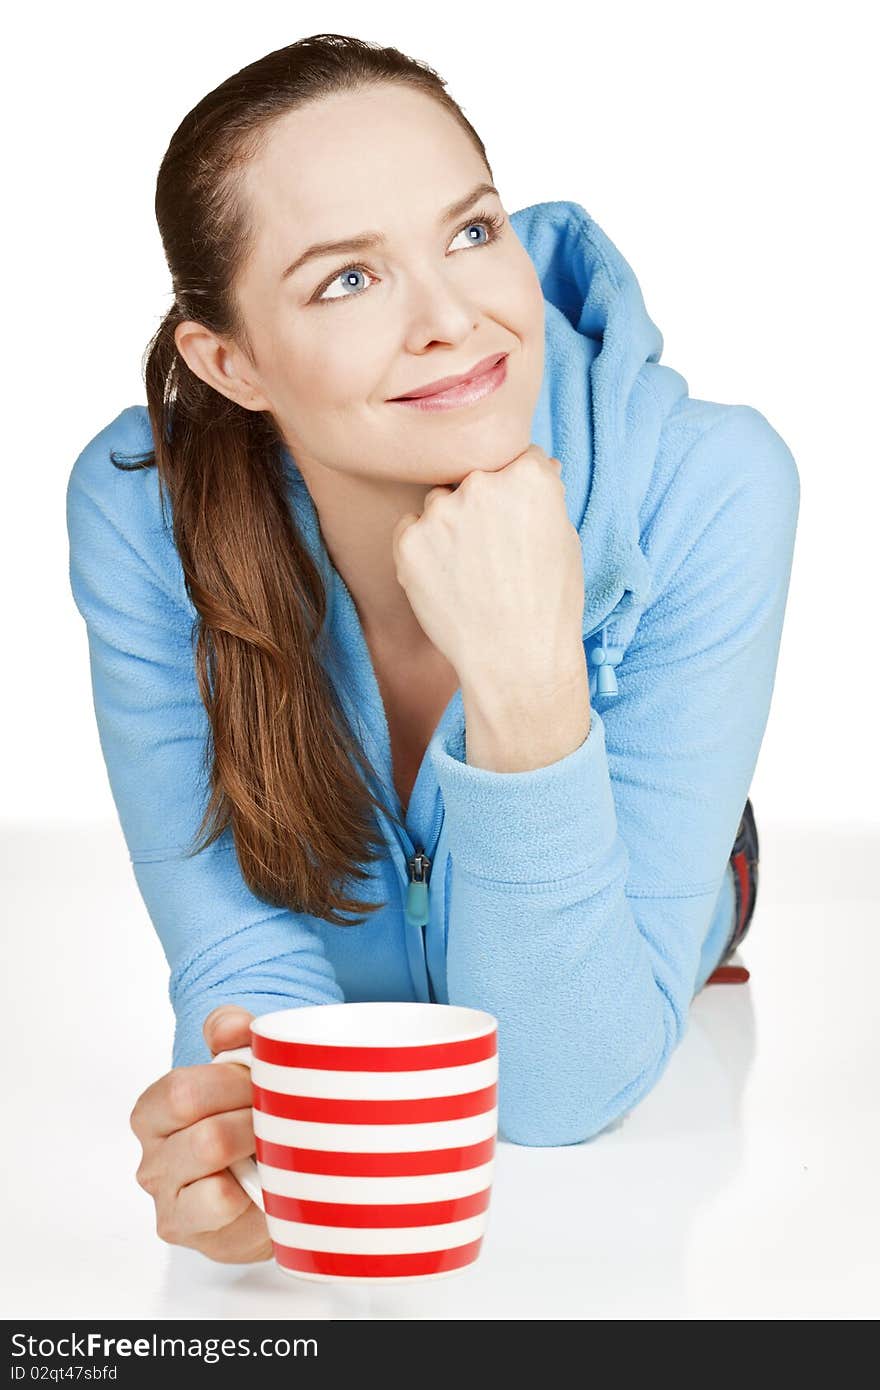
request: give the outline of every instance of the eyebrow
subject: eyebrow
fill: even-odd
[[[341,252],[366,250],[384,244],[387,238],[377,232],[365,232],[341,240],[318,242],[309,247],[285,269],[281,276],[282,282],[293,274],[307,262],[318,257],[324,257]],[[500,198],[498,191],[491,183],[481,182],[467,196],[452,203],[442,211],[438,220],[438,226],[447,223],[466,211],[479,199],[492,193]]]

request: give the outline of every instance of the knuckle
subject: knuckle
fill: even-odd
[[[228,1147],[224,1131],[215,1119],[211,1119],[198,1126],[194,1136],[194,1147],[197,1158],[204,1167],[206,1173],[212,1173],[227,1166],[228,1158]]]
[[[134,1133],[139,1137],[143,1114],[143,1096],[139,1096],[132,1109],[129,1115],[129,1126]]]
[[[193,1119],[196,1113],[196,1101],[195,1090],[189,1068],[179,1068],[169,1074],[167,1093],[167,1108],[169,1116],[176,1124],[185,1125]]]
[[[168,1244],[180,1244],[180,1234],[172,1213],[165,1208],[157,1209],[156,1222],[156,1232],[159,1239]]]
[[[158,1179],[156,1174],[149,1169],[142,1163],[138,1168],[135,1175],[138,1185],[151,1196],[155,1195],[158,1185]]]
[[[218,1173],[205,1180],[209,1184],[208,1193],[208,1204],[214,1218],[214,1224],[217,1229],[230,1225],[246,1208],[251,1201],[233,1176],[228,1173]]]
[[[414,526],[410,525],[403,531],[398,540],[398,549],[399,555],[403,558],[408,557],[413,543],[413,536]]]

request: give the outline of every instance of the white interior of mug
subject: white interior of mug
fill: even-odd
[[[252,1031],[262,1036],[280,1041],[361,1046],[401,1046],[465,1040],[483,1036],[496,1028],[496,1020],[490,1013],[465,1007],[401,1001],[365,1001],[297,1007],[263,1014],[251,1022]]]

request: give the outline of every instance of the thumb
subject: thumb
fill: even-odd
[[[256,1016],[242,1007],[228,1004],[219,1006],[209,1013],[203,1024],[203,1034],[211,1052],[215,1054],[226,1049],[248,1044],[250,1040],[249,1023]]]

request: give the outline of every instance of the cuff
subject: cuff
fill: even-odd
[[[581,745],[565,757],[539,769],[502,773],[466,764],[461,730],[431,744],[432,759],[444,801],[449,849],[454,863],[479,878],[522,883],[552,882],[589,869],[612,850],[617,831],[617,819],[606,752],[604,724],[599,714],[592,708],[590,731]]]
[[[201,995],[196,1005],[176,1017],[171,1068],[212,1062],[212,1054],[204,1038],[203,1025],[208,1015],[221,1004],[238,1006],[257,1017],[280,1010],[327,1002],[342,1002],[341,991],[339,1000],[314,999],[262,992],[221,988]]]

